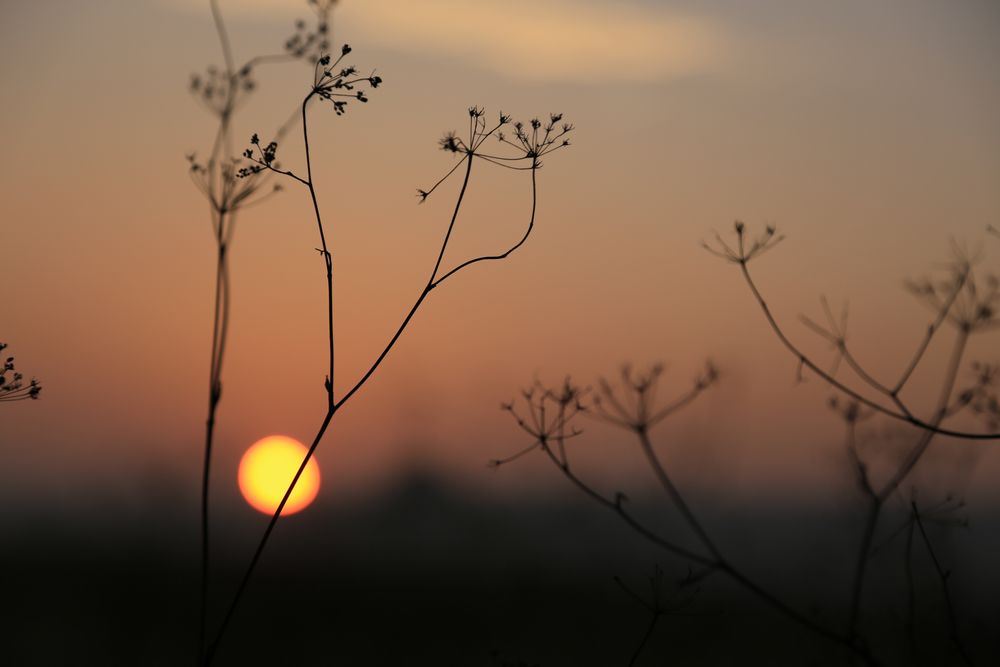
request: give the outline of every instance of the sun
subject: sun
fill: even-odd
[[[267,515],[273,515],[308,450],[303,444],[292,438],[273,434],[258,441],[248,448],[240,461],[238,473],[238,484],[243,496],[252,507]],[[314,456],[307,465],[282,511],[283,517],[300,511],[308,506],[316,497],[320,484],[320,475],[318,465]]]

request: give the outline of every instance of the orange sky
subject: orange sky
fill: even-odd
[[[922,275],[947,258],[950,237],[984,247],[984,268],[998,265],[1000,243],[982,232],[1000,219],[1000,78],[1000,10],[991,2],[696,3],[636,2],[425,2],[345,2],[335,18],[335,38],[353,45],[351,62],[386,79],[368,104],[337,118],[328,107],[311,110],[315,173],[336,256],[340,387],[348,386],[381,348],[426,280],[445,226],[455,185],[418,208],[413,192],[432,183],[451,162],[434,144],[444,130],[463,127],[472,103],[525,118],[560,110],[577,126],[572,149],[552,157],[541,172],[538,226],[528,244],[506,262],[473,268],[433,294],[375,378],[337,419],[319,454],[325,485],[361,486],[423,461],[482,487],[515,488],[523,482],[555,483],[540,460],[493,475],[484,463],[523,444],[497,406],[535,375],[555,383],[567,372],[587,383],[626,362],[667,361],[669,386],[680,391],[708,356],[725,374],[719,387],[661,432],[681,475],[691,483],[754,495],[777,480],[791,490],[844,482],[838,423],[823,406],[829,394],[817,380],[793,387],[795,365],[769,331],[735,270],[701,251],[697,243],[735,219],[779,225],[789,240],[754,266],[762,287],[793,334],[823,356],[826,348],[795,321],[799,312],[819,315],[818,294],[850,299],[855,349],[877,374],[898,373],[929,317],[901,288],[903,278]],[[196,485],[205,412],[214,252],[205,204],[187,179],[185,153],[208,148],[214,122],[187,93],[188,76],[221,59],[206,2],[64,2],[5,4],[0,10],[4,145],[0,194],[5,278],[0,284],[0,333],[23,370],[45,382],[42,401],[0,406],[4,463],[0,482],[60,495],[101,483],[107,492],[129,492],[164,470]],[[278,432],[308,441],[323,415],[324,285],[310,203],[291,183],[281,197],[242,215],[233,250],[234,309],[218,435],[218,480],[234,499],[238,455],[261,436]],[[482,169],[473,182],[450,261],[511,242],[524,227],[530,192],[525,175]],[[302,4],[286,0],[222,1],[238,58],[280,49]],[[260,70],[258,93],[240,114],[236,136],[268,135],[308,90],[310,69],[294,62]],[[616,432],[594,427],[580,454],[609,477],[640,468],[638,453]],[[934,463],[951,474],[971,452],[986,452],[974,481],[996,476],[1000,458],[988,446],[939,443]],[[932,387],[947,353],[946,332],[914,382]],[[974,342],[971,357],[996,356],[997,334]],[[296,170],[303,163],[297,134],[280,151]]]

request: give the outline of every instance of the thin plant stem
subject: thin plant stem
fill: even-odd
[[[935,570],[941,583],[942,591],[945,602],[952,642],[954,643],[965,665],[970,667],[974,664],[970,656],[960,638],[957,621],[957,616],[951,595],[949,581],[951,573],[943,568],[935,552],[925,529],[915,502],[911,502],[913,519],[918,529],[924,544],[931,558]]]
[[[778,324],[748,270],[746,261],[740,261],[740,267],[744,278],[764,314],[769,325],[780,341],[798,360],[800,365],[810,369],[827,383],[859,403],[889,417],[937,434],[971,440],[983,441],[1000,439],[1000,433],[973,433],[950,430],[924,421],[907,412],[903,413],[894,411],[871,399],[844,384],[820,367],[794,345]]]
[[[853,637],[858,623],[860,604],[863,591],[865,575],[878,522],[884,503],[906,478],[922,457],[936,434],[941,431],[937,428],[946,415],[950,397],[954,389],[957,376],[968,340],[968,330],[962,329],[958,334],[946,372],[937,406],[931,422],[931,429],[921,431],[914,446],[892,476],[872,498],[859,551],[853,584],[848,623],[848,634]]]
[[[871,666],[879,664],[874,657],[862,646],[848,638],[816,622],[794,609],[744,574],[722,555],[708,557],[679,546],[654,533],[625,510],[621,503],[607,498],[592,488],[572,472],[568,464],[560,461],[548,445],[543,441],[540,446],[566,477],[588,496],[620,516],[631,528],[651,542],[671,553],[706,567],[709,572],[716,571],[722,572],[777,611],[815,634],[845,647]]]
[[[909,650],[913,664],[919,664],[916,640],[915,614],[916,610],[916,592],[913,571],[913,545],[915,529],[915,521],[909,520],[907,528],[907,536],[905,550],[904,568],[907,586],[907,612],[905,625]]]
[[[621,499],[612,500],[606,497],[591,487],[574,473],[567,462],[561,461],[550,448],[547,443],[543,441],[541,447],[563,474],[567,478],[585,494],[618,515],[634,530],[651,542],[671,553],[680,557],[710,568],[715,568],[717,564],[713,559],[680,546],[661,537],[648,528],[632,516],[624,507]]]
[[[816,634],[848,647],[869,663],[873,663],[873,658],[853,641],[853,637],[845,637],[819,624],[792,608],[737,569],[715,546],[701,523],[692,511],[681,493],[671,481],[655,452],[645,430],[637,429],[642,448],[661,483],[667,491],[675,505],[712,555],[714,559],[710,564],[712,568],[725,573],[735,581],[781,613]]]
[[[268,523],[213,641],[207,651],[204,664],[209,665],[214,657],[282,512],[300,478],[323,438],[335,414],[366,382],[383,362],[431,291],[459,270],[477,262],[504,258],[521,246],[526,240],[533,228],[537,206],[537,159],[533,160],[531,214],[527,230],[518,242],[501,255],[482,256],[466,262],[438,277],[441,264],[467,192],[475,155],[471,150],[466,154],[467,166],[450,222],[428,282],[383,350],[357,382],[337,401],[334,397],[334,355],[332,263],[312,177],[306,110],[309,100],[317,93],[314,89],[304,100],[302,106],[303,140],[306,147],[307,177],[304,181],[310,192],[321,242],[321,251],[326,265],[328,314],[329,372],[326,382],[328,398],[326,414],[308,450]]]
[[[649,639],[652,635],[662,615],[662,614],[654,611],[650,622],[640,642],[633,653],[629,662],[629,667],[633,667],[636,663],[642,651],[646,645]]]
[[[847,626],[848,630],[848,636],[853,639],[857,633],[857,628],[867,566],[871,555],[871,549],[882,507],[882,501],[876,496],[872,496],[870,500],[869,508],[866,517],[852,581],[852,592],[850,600],[849,613]]]
[[[687,504],[680,492],[673,483],[655,453],[647,432],[644,427],[636,430],[641,447],[649,463],[661,484],[667,492],[674,504],[681,513],[685,520],[697,535],[705,547],[720,564],[724,561],[721,553],[710,538],[702,525]]]
[[[213,218],[217,218],[215,229],[215,236],[217,247],[217,261],[215,295],[213,311],[213,330],[210,368],[208,412],[206,423],[201,495],[201,538],[199,604],[199,638],[198,649],[199,661],[205,650],[208,604],[210,544],[209,509],[209,498],[212,452],[217,410],[221,397],[221,378],[224,352],[228,331],[230,292],[227,255],[227,237],[231,235],[233,220],[227,231],[226,220],[227,212],[220,205],[221,197],[216,196],[216,176],[211,172],[209,183],[209,198],[213,207]],[[210,0],[210,7],[222,51],[229,83],[226,102],[220,115],[220,121],[209,162],[209,170],[220,166],[220,147],[229,145],[230,121],[235,99],[235,72],[231,47],[225,25],[216,0]]]

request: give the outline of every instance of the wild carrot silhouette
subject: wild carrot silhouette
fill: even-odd
[[[666,552],[684,559],[695,567],[683,581],[689,587],[716,573],[723,574],[784,616],[829,642],[837,644],[869,665],[878,664],[865,644],[800,612],[745,574],[734,561],[721,550],[702,521],[686,499],[656,451],[652,439],[652,429],[691,403],[718,381],[718,371],[708,362],[704,370],[696,376],[688,389],[664,404],[657,403],[658,386],[663,372],[663,365],[653,365],[647,371],[635,372],[629,365],[622,368],[620,388],[602,378],[595,391],[577,385],[567,378],[558,388],[548,388],[537,381],[522,393],[522,401],[505,403],[501,407],[513,417],[517,424],[532,440],[529,446],[506,458],[490,461],[492,468],[505,465],[536,450],[541,451],[572,484],[585,495],[615,514],[637,533]],[[621,428],[635,437],[646,460],[674,510],[680,515],[699,545],[696,549],[684,546],[674,537],[664,536],[636,517],[628,508],[628,497],[620,491],[611,496],[603,494],[577,474],[571,463],[567,441],[583,433],[574,423],[581,415]]]
[[[935,311],[934,321],[928,326],[911,359],[894,383],[879,382],[859,364],[847,345],[845,312],[837,322],[824,300],[823,305],[830,326],[824,327],[806,318],[801,318],[808,327],[832,344],[836,351],[838,360],[843,360],[865,385],[865,389],[854,389],[836,377],[834,372],[825,370],[791,341],[774,317],[751,275],[748,268],[750,262],[777,245],[785,237],[777,235],[774,226],[769,226],[755,238],[750,238],[742,221],[734,224],[736,243],[731,246],[719,234],[715,234],[715,244],[702,243],[703,247],[714,255],[739,266],[744,279],[758,303],[770,327],[783,345],[799,361],[799,378],[807,368],[839,392],[862,405],[894,419],[910,424],[930,433],[974,440],[1000,440],[1000,433],[977,433],[945,429],[940,422],[950,414],[947,402],[970,335],[995,329],[999,326],[1000,295],[996,276],[990,275],[985,282],[987,289],[978,288],[971,260],[956,246],[945,279],[934,281],[927,279],[908,282],[908,289]],[[923,358],[932,340],[946,322],[958,330],[950,371],[945,375],[952,380],[945,383],[946,395],[929,420],[919,419],[900,396]],[[889,405],[882,404],[879,399],[885,400]]]
[[[736,242],[731,246],[716,233],[714,246],[703,244],[709,252],[739,266],[742,276],[759,305],[770,327],[780,341],[799,361],[799,374],[808,369],[848,399],[856,416],[861,407],[917,427],[919,432],[909,451],[887,480],[878,485],[870,479],[867,468],[852,449],[861,487],[870,502],[856,565],[847,631],[850,638],[855,636],[871,547],[883,506],[921,459],[936,434],[972,440],[999,440],[999,432],[975,433],[942,428],[943,421],[970,405],[981,413],[989,414],[991,393],[996,374],[987,370],[972,389],[956,393],[956,384],[969,338],[975,334],[996,329],[1000,323],[1000,280],[989,274],[981,283],[977,278],[972,261],[965,252],[953,244],[953,258],[943,279],[926,278],[907,282],[907,289],[934,312],[934,317],[917,346],[914,354],[893,383],[880,381],[859,362],[847,344],[847,311],[835,318],[826,301],[821,301],[828,323],[824,327],[803,316],[802,323],[829,342],[836,351],[836,362],[844,361],[863,387],[856,389],[835,376],[837,363],[832,371],[825,370],[793,343],[778,323],[747,268],[750,262],[782,240],[771,226],[755,238],[750,238],[743,222],[734,223]],[[957,330],[952,351],[940,388],[939,399],[929,417],[918,418],[902,396],[934,337],[946,323]]]
[[[336,0],[307,0],[315,15],[315,26],[310,28],[303,20],[296,23],[296,33],[286,41],[284,52],[256,56],[238,66],[235,62],[227,30],[216,0],[210,0],[209,4],[223,57],[224,67],[209,66],[205,73],[191,76],[190,91],[197,101],[215,117],[217,124],[215,137],[207,158],[203,163],[194,152],[188,156],[192,181],[209,203],[213,237],[216,247],[216,265],[208,398],[201,491],[201,559],[199,657],[204,652],[209,586],[209,500],[211,461],[217,411],[222,395],[222,370],[229,333],[229,319],[231,299],[231,284],[228,259],[239,212],[263,202],[282,188],[277,183],[268,188],[267,174],[241,179],[237,177],[238,160],[232,159],[232,127],[235,113],[243,108],[256,87],[253,75],[258,65],[294,60],[311,56],[317,49],[327,50],[329,43],[329,17]],[[293,121],[289,120],[276,134],[282,136]]]
[[[280,166],[277,159],[278,140],[265,142],[255,133],[243,154],[244,164],[236,174],[241,179],[255,179],[268,172],[284,176],[305,187],[311,200],[321,247],[316,248],[323,262],[326,287],[326,312],[328,339],[328,362],[324,386],[327,407],[320,425],[302,462],[267,525],[213,640],[208,646],[204,659],[205,665],[212,661],[282,512],[303,471],[319,445],[337,411],[357,393],[382,363],[431,292],[457,273],[477,263],[503,260],[526,242],[534,226],[537,207],[537,174],[543,158],[570,144],[567,136],[573,128],[562,120],[562,114],[551,114],[546,122],[534,118],[528,123],[512,123],[510,116],[500,112],[495,123],[488,123],[484,109],[475,106],[468,109],[469,127],[466,137],[450,132],[438,142],[442,149],[459,157],[456,163],[431,187],[417,191],[422,203],[464,165],[464,176],[442,243],[429,278],[396,331],[369,367],[342,396],[335,393],[336,366],[333,289],[334,265],[328,229],[324,224],[313,174],[307,108],[312,99],[329,103],[337,116],[344,115],[352,103],[367,103],[369,91],[382,85],[382,78],[374,73],[360,74],[356,67],[341,64],[353,49],[345,44],[335,58],[325,54],[316,61],[311,85],[300,106],[305,164],[305,175]],[[469,258],[450,268],[444,268],[443,260],[463,204],[474,166],[478,161],[529,173],[531,182],[531,208],[525,231],[516,242],[497,253]],[[493,137],[501,150],[492,152],[484,146]],[[513,130],[503,131],[509,124]]]
[[[0,363],[0,402],[12,402],[24,400],[37,400],[42,389],[41,385],[34,377],[25,384],[23,374],[15,369],[15,358],[7,355]],[[0,343],[0,353],[8,347],[6,343]]]

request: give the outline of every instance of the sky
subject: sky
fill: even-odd
[[[831,393],[816,377],[795,383],[796,364],[770,330],[736,269],[704,252],[698,245],[739,218],[755,229],[776,224],[787,240],[752,266],[761,288],[792,337],[826,364],[831,350],[797,321],[799,313],[821,318],[819,295],[850,304],[853,350],[878,377],[893,377],[905,366],[932,315],[903,290],[903,280],[932,273],[948,260],[951,239],[982,250],[981,271],[997,270],[1000,242],[983,231],[1000,220],[1000,39],[1000,9],[994,2],[699,2],[344,0],[334,13],[334,41],[351,43],[350,62],[382,76],[385,84],[340,118],[322,106],[309,109],[314,172],[335,255],[339,391],[365,371],[421,290],[448,222],[457,182],[419,206],[415,195],[452,165],[435,144],[445,131],[465,127],[470,104],[524,119],[560,111],[575,127],[570,148],[550,157],[540,172],[537,224],[527,244],[505,261],[471,268],[431,295],[383,366],[337,419],[317,453],[326,493],[374,488],[409,467],[429,467],[479,490],[511,493],[558,484],[540,457],[497,472],[485,463],[528,444],[499,406],[535,378],[554,384],[569,374],[585,385],[615,374],[622,362],[668,364],[661,395],[682,394],[708,357],[721,369],[720,384],[654,434],[680,478],[696,489],[742,497],[839,491],[851,484],[840,424],[825,406]],[[207,3],[185,0],[55,2],[5,2],[0,10],[0,70],[4,156],[0,163],[0,215],[6,277],[0,284],[0,336],[22,371],[44,383],[40,401],[0,405],[1,484],[43,504],[103,494],[129,501],[160,480],[196,492],[206,407],[215,257],[207,206],[188,178],[185,154],[209,151],[214,121],[188,93],[189,78],[222,60]],[[309,197],[292,182],[280,196],[243,214],[232,246],[233,313],[218,430],[216,477],[222,502],[236,502],[236,461],[253,441],[276,432],[309,441],[324,414],[324,281]],[[526,174],[478,168],[446,264],[509,245],[524,229],[531,198]],[[238,60],[278,51],[308,7],[292,0],[220,0]],[[311,67],[293,61],[258,68],[258,89],[238,115],[236,137],[269,136],[310,90]],[[992,446],[941,440],[915,476],[984,498],[1000,464]],[[609,484],[649,476],[627,435],[590,422],[575,447],[584,470]],[[913,380],[912,401],[926,409],[933,397],[955,332],[944,331]],[[301,137],[292,131],[280,153],[294,171],[303,168]],[[996,359],[997,335],[974,338],[968,358]],[[876,441],[886,428],[880,421],[865,433]]]

